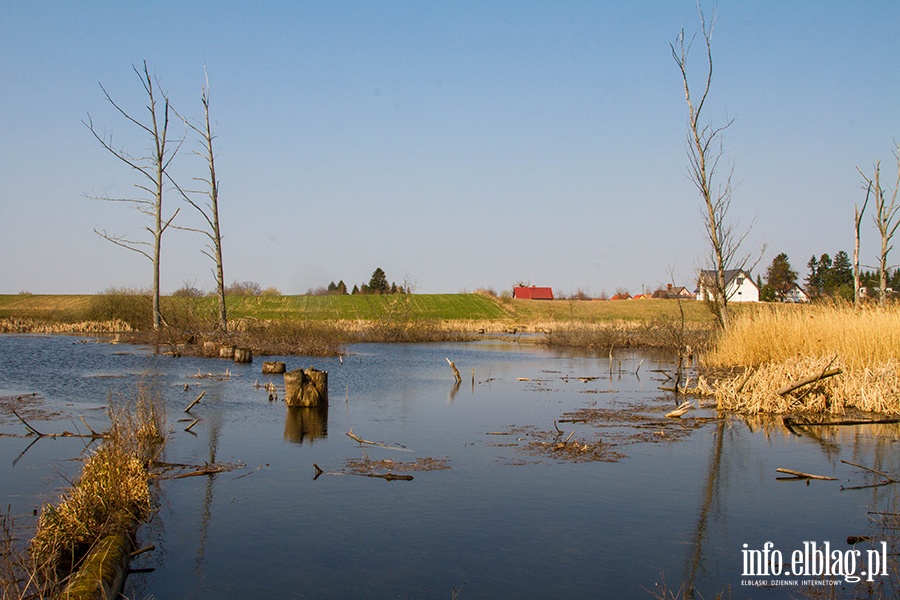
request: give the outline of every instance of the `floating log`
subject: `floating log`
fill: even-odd
[[[286,371],[286,363],[278,361],[264,361],[262,368],[262,374],[284,374]]]
[[[97,598],[117,598],[123,586],[129,561],[129,556],[134,545],[134,533],[136,526],[133,522],[101,538],[85,558],[82,565],[69,581],[61,597],[76,600],[93,600]]]
[[[817,475],[806,473],[799,471],[783,468],[777,468],[776,472],[784,473],[792,477],[786,478],[778,478],[781,479],[804,479],[827,480],[834,480],[838,479],[834,477]]]
[[[247,348],[235,348],[234,352],[233,357],[234,362],[239,363],[252,363],[252,353],[251,349]]]
[[[821,373],[812,375],[793,383],[786,385],[775,392],[779,395],[784,395],[796,390],[806,385],[817,382],[820,380],[835,376],[841,374],[843,370],[835,368],[821,372]]]
[[[324,407],[328,405],[328,372],[312,368],[306,369],[298,369],[284,373],[285,393],[285,399],[287,406]]]
[[[233,359],[236,347],[232,345],[223,345],[219,347],[219,358]]]

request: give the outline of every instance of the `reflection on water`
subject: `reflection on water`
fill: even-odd
[[[284,441],[301,444],[305,442],[312,444],[317,440],[326,438],[328,433],[328,405],[318,407],[286,407],[284,430]]]
[[[157,570],[128,577],[128,597],[185,598],[301,597],[306,598],[442,598],[461,588],[459,598],[642,597],[663,577],[674,590],[683,584],[689,596],[710,598],[729,586],[737,597],[789,598],[797,588],[742,588],[742,547],[760,548],[768,541],[787,554],[814,540],[846,549],[846,536],[870,533],[866,511],[891,504],[893,486],[850,488],[875,483],[877,476],[841,461],[850,461],[887,473],[900,473],[896,425],[786,429],[779,419],[722,417],[703,424],[690,416],[717,417],[709,411],[694,411],[679,421],[662,417],[678,400],[659,390],[674,367],[667,356],[624,351],[609,356],[551,351],[529,344],[492,341],[470,344],[364,345],[344,359],[275,357],[292,367],[313,365],[328,372],[333,406],[329,409],[291,408],[268,400],[263,384],[283,385],[278,376],[262,376],[258,367],[210,359],[165,357],[142,348],[86,343],[63,337],[0,336],[0,395],[36,393],[45,408],[61,416],[39,422],[41,431],[63,431],[85,420],[97,431],[105,427],[103,407],[109,394],[126,394],[145,372],[153,374],[170,410],[166,461],[188,464],[243,462],[245,470],[160,482],[159,511],[141,531],[142,543],[155,543],[158,551],[137,557],[134,567]],[[24,520],[76,475],[84,443],[70,439],[48,440],[0,436],[0,500]],[[625,458],[617,462],[571,462],[572,454],[528,453],[529,431],[560,432],[559,440],[601,440]],[[338,475],[349,461],[428,464],[428,459],[444,460],[451,469],[415,472],[411,482],[348,476],[314,477],[313,464]],[[775,481],[779,466],[839,478],[802,484]],[[609,420],[561,422],[561,416],[588,409],[604,410]],[[183,408],[202,390],[206,395],[190,412],[198,421],[189,433],[184,431]],[[23,434],[23,426],[10,415],[0,414],[0,434]],[[360,445],[344,435],[326,435],[329,431],[350,431],[386,446]],[[446,366],[449,355],[468,380],[458,385]]]

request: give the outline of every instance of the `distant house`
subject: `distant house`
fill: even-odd
[[[632,297],[629,293],[625,292],[623,293],[618,293],[611,297],[610,300],[628,300],[632,299]]]
[[[724,271],[726,298],[731,302],[758,302],[760,290],[754,282],[750,274],[742,269],[734,269]],[[696,300],[708,300],[714,297],[713,290],[715,285],[716,273],[711,270],[704,270],[700,272],[696,294]]]
[[[641,294],[637,294],[632,297],[632,299],[637,300],[651,299],[653,294],[649,293],[643,293]]]
[[[665,289],[659,289],[653,292],[652,297],[656,299],[693,299],[695,295],[683,286],[674,286],[668,283]]]
[[[515,286],[513,292],[513,297],[517,299],[542,300],[553,300],[553,293],[551,287],[523,286]]]
[[[809,297],[799,285],[795,283],[792,287],[785,292],[781,301],[788,303],[804,303],[809,302]]]

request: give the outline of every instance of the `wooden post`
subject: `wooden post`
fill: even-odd
[[[219,357],[222,358],[233,359],[235,350],[235,346],[231,345],[222,345],[219,349]]]
[[[234,353],[234,362],[239,363],[248,363],[252,362],[252,353],[251,349],[247,348],[235,348]]]
[[[328,405],[328,371],[320,371],[314,368],[292,370],[284,374],[286,406],[318,406],[323,407]]]

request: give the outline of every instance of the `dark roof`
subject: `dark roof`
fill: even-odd
[[[751,275],[742,269],[732,269],[724,271],[724,282],[726,286],[740,274],[744,275],[746,279],[750,281],[754,286],[756,285],[751,276]],[[714,281],[716,277],[716,271],[712,270],[701,270],[700,273],[699,281],[709,280],[710,281]]]

